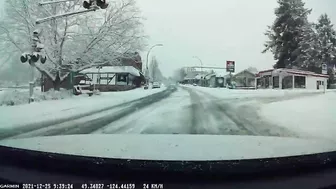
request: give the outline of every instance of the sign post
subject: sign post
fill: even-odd
[[[235,61],[226,61],[226,71],[230,73],[230,85],[232,85],[232,73],[235,72]]]
[[[235,61],[226,61],[226,68],[227,72],[233,73],[234,71],[235,73]]]
[[[327,75],[328,73],[328,71],[327,64],[323,63],[321,67],[322,67],[322,74]],[[324,86],[323,84],[324,89],[324,93],[326,93],[327,81],[328,80],[324,81]]]

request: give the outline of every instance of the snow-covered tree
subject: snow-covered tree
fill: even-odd
[[[173,74],[173,79],[176,81],[183,81],[187,74],[186,73],[185,68],[180,68],[176,70],[175,70]]]
[[[156,81],[160,81],[164,78],[160,69],[159,68],[159,63],[155,56],[153,56],[149,66],[150,77],[153,82]]]
[[[300,0],[278,0],[279,7],[275,9],[276,18],[272,26],[268,26],[268,31],[264,34],[270,39],[265,44],[265,50],[262,52],[264,53],[268,51],[272,52],[275,60],[278,60],[274,66],[276,68],[281,68],[298,66],[294,64],[299,52],[298,47],[299,49],[300,38],[302,27],[306,26],[308,22],[307,16],[310,14],[311,10],[305,8],[305,3]]]
[[[136,5],[135,0],[113,1],[106,10],[98,10],[94,12],[71,16],[54,20],[38,25],[35,24],[36,19],[69,12],[77,11],[82,9],[82,0],[77,0],[40,7],[37,0],[6,0],[5,5],[6,12],[4,17],[0,22],[0,45],[7,48],[0,49],[0,54],[18,57],[29,49],[32,41],[32,33],[36,28],[42,32],[40,37],[45,46],[45,50],[48,60],[46,65],[36,64],[36,68],[46,76],[53,80],[55,89],[59,89],[60,82],[65,78],[70,71],[77,71],[92,66],[104,64],[119,64],[118,59],[126,54],[130,51],[141,51],[144,45],[144,38],[142,21],[139,10]]]
[[[319,57],[319,53],[321,52],[321,47],[319,39],[313,23],[308,23],[308,24],[301,28],[299,39],[298,55],[298,56],[295,61],[294,61],[298,68],[305,70],[312,71],[316,72],[319,67],[320,69],[322,63]]]
[[[328,65],[331,67],[334,65],[330,65],[333,59],[335,59],[336,55],[336,33],[332,23],[327,14],[324,14],[319,17],[318,22],[315,26],[317,34],[321,48],[321,50],[318,55],[321,62],[319,66],[320,68],[322,63],[330,64]]]

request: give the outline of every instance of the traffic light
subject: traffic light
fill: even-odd
[[[46,62],[47,58],[45,55],[41,55],[40,58],[41,63],[44,64]]]
[[[30,56],[31,61],[34,63],[38,61],[40,57],[39,53],[35,52],[33,52]]]
[[[108,6],[108,2],[107,4],[106,0],[85,0],[83,3],[83,7],[86,9],[97,8],[99,7],[101,9],[106,9]]]
[[[28,61],[28,55],[25,53],[21,55],[20,59],[22,63],[24,63]]]
[[[108,2],[107,4],[106,0],[96,0],[97,6],[101,8],[102,9],[106,9],[108,6]]]

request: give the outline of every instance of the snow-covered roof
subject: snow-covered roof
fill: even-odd
[[[202,76],[199,74],[195,76],[195,79],[201,79]]]
[[[140,71],[135,68],[132,66],[105,66],[100,69],[99,69],[95,67],[89,68],[81,71],[80,73],[86,74],[91,73],[125,73],[129,73],[135,76],[140,76]]]
[[[195,76],[198,74],[194,72],[190,72],[188,73],[187,74],[184,79],[187,80],[191,79],[195,79]]]
[[[209,75],[207,74],[199,74],[195,76],[195,79],[200,79],[205,78],[206,75]]]
[[[286,72],[284,73],[292,74],[303,75],[307,75],[317,77],[324,77],[328,78],[329,76],[327,75],[319,74],[309,71],[299,70],[293,69],[282,68],[278,69],[271,69],[263,71],[260,71],[258,74],[259,76],[266,75],[278,74],[282,72],[282,73]]]
[[[238,75],[243,73],[246,72],[251,74],[255,76],[257,73],[258,75],[258,72],[254,73],[255,70],[252,70],[252,71],[248,69],[244,69],[246,70],[243,70],[233,75],[238,77]]]
[[[216,75],[216,77],[225,77],[226,74],[227,76],[227,71],[226,70],[222,70],[220,71],[215,71]]]
[[[258,73],[258,70],[257,69],[253,67],[249,67],[248,69],[245,69],[251,73],[256,74]]]
[[[205,76],[205,79],[209,79],[213,76],[217,76],[216,75],[214,72],[213,74],[209,74]]]

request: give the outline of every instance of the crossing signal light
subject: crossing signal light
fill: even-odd
[[[22,54],[20,58],[21,62],[24,63],[28,61],[28,55],[26,54]]]
[[[107,4],[106,0],[96,0],[97,6],[101,8],[102,9],[106,9],[108,6],[108,2]]]
[[[86,9],[90,9],[93,3],[93,0],[86,1],[86,0],[83,2],[83,7]]]

